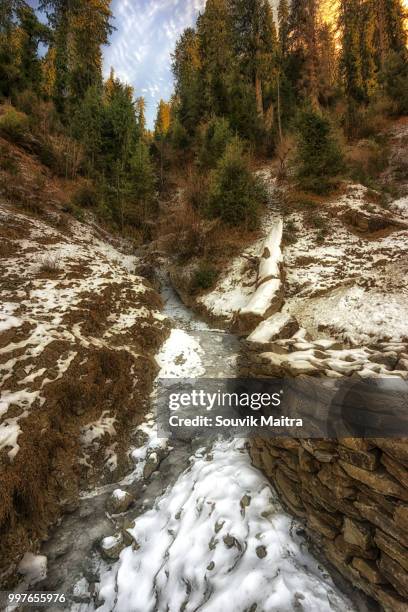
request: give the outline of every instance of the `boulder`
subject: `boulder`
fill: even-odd
[[[107,509],[110,514],[120,514],[126,512],[134,501],[134,496],[128,492],[120,489],[116,489],[108,499],[106,505]]]
[[[126,543],[121,533],[114,534],[116,535],[106,537],[101,540],[100,545],[101,552],[104,557],[109,560],[118,560],[122,550],[126,547]]]

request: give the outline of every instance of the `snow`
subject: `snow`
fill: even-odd
[[[263,245],[263,252],[260,261],[257,281],[258,285],[271,278],[280,278],[280,266],[283,258],[281,249],[281,245],[283,229],[283,220],[279,217],[272,225],[271,229]]]
[[[278,300],[281,294],[282,286],[280,279],[271,279],[262,283],[251,297],[246,305],[240,310],[240,314],[258,315],[258,316],[263,317],[267,316],[270,310],[272,304]]]
[[[247,340],[250,342],[258,343],[262,344],[270,342],[275,339],[278,338],[284,328],[291,322],[292,318],[291,316],[285,313],[276,313],[267,319],[261,322],[255,330],[248,336]]]
[[[115,489],[112,494],[113,497],[118,500],[122,500],[126,497],[127,493],[127,492],[121,489]]]
[[[155,321],[162,323],[164,316],[145,305],[143,297],[147,290],[144,280],[134,274],[136,259],[134,255],[124,255],[116,247],[100,238],[102,231],[74,220],[70,220],[70,226],[60,230],[49,226],[45,220],[36,219],[14,210],[9,213],[5,204],[0,204],[0,214],[4,223],[12,226],[14,234],[12,255],[0,261],[0,274],[5,281],[2,287],[2,304],[0,310],[0,335],[5,333],[6,342],[0,343],[0,384],[2,388],[0,415],[0,450],[6,447],[11,460],[19,450],[18,439],[24,428],[23,419],[28,416],[36,398],[41,406],[44,402],[46,386],[66,375],[77,355],[93,347],[127,351],[137,358],[138,354],[129,341],[134,324],[150,326]],[[107,303],[111,294],[112,300],[100,337],[95,337],[86,330],[87,302],[98,307],[98,300]],[[31,394],[31,401],[22,406],[24,410],[19,416],[7,418],[7,411],[12,403],[19,405],[18,396],[11,402],[8,398],[17,393]],[[89,443],[94,435],[113,431],[109,423],[84,434],[84,443]],[[48,279],[40,269],[41,263],[49,260],[56,262],[57,270]],[[83,307],[85,315],[76,322],[71,322],[71,317],[78,318],[78,313]],[[118,248],[125,245],[117,241]],[[104,291],[108,297],[104,300]]]
[[[159,378],[194,378],[203,375],[205,371],[200,355],[202,355],[203,351],[198,341],[191,335],[185,331],[180,329],[172,329],[170,336],[164,344],[161,351],[157,357],[157,362],[160,368]]]
[[[203,448],[192,458],[190,466],[156,502],[154,508],[142,515],[128,531],[136,545],[125,548],[116,564],[102,575],[98,597],[103,603],[97,609],[101,612],[116,612],[191,611],[199,609],[210,612],[225,610],[244,611],[256,606],[264,612],[292,612],[301,603],[303,610],[313,612],[353,610],[350,603],[337,591],[330,578],[308,552],[306,544],[296,530],[297,525],[281,508],[267,480],[252,466],[243,441],[218,441],[212,448],[210,457]]]
[[[39,555],[36,555],[30,552],[26,552],[21,561],[18,567],[18,573],[24,577],[24,581],[27,586],[30,586],[35,584],[46,578],[47,572],[47,557]]]
[[[286,247],[284,253],[284,266],[286,278],[284,311],[293,314],[315,339],[324,328],[333,336],[357,345],[389,338],[400,340],[408,337],[408,290],[406,282],[408,271],[408,229],[387,231],[374,237],[359,235],[343,222],[341,216],[347,210],[359,211],[368,218],[372,213],[394,219],[393,214],[368,200],[367,189],[360,185],[350,185],[346,194],[315,210],[326,229],[327,235],[322,244],[316,240],[320,231],[310,226],[301,212],[290,213],[286,220],[295,223],[298,229],[296,242]],[[390,204],[390,210],[398,214],[395,218],[398,222],[406,221],[406,198],[402,198]]]
[[[105,435],[108,435],[112,437],[116,435],[116,431],[114,425],[116,421],[116,417],[110,417],[108,411],[104,411],[98,420],[88,424],[81,429],[81,442],[85,447],[91,445],[97,440]]]

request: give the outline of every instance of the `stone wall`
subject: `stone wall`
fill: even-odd
[[[297,517],[305,522],[307,530],[320,547],[330,563],[347,579],[382,605],[384,609],[396,612],[408,611],[408,441],[383,439],[366,440],[351,438],[336,440],[261,439],[256,437],[250,441],[250,454],[254,465],[264,471],[274,485],[286,507]]]

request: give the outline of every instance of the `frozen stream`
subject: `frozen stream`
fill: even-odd
[[[121,482],[101,488],[83,496],[78,510],[64,517],[41,552],[48,557],[47,578],[35,588],[65,593],[71,597],[65,608],[56,607],[52,610],[68,609],[74,612],[194,612],[287,612],[298,611],[317,612],[354,610],[348,599],[334,586],[328,573],[308,551],[300,525],[284,512],[271,486],[262,474],[251,465],[243,440],[228,440],[180,442],[156,440],[153,415],[148,415],[145,424],[134,433],[131,453],[136,469]],[[192,316],[168,285],[164,287],[163,296],[166,302],[165,313],[172,321],[173,331],[157,358],[162,370],[156,383],[160,389],[160,377],[233,377],[240,342],[232,335],[209,327]],[[129,491],[135,498],[134,504],[124,514],[110,516],[106,509],[106,503],[113,490]],[[100,539],[124,532],[127,538],[119,559],[109,561],[100,552]],[[159,465],[147,479],[143,479],[143,469],[153,461]]]

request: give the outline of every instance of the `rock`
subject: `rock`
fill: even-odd
[[[100,546],[102,554],[106,559],[111,560],[115,560],[119,559],[120,554],[126,546],[126,544],[122,534],[119,533],[112,536],[106,537],[101,540]]]
[[[317,460],[309,453],[302,447],[300,446],[298,451],[299,465],[300,469],[306,472],[312,473],[317,472],[319,468],[319,464]]]
[[[377,449],[371,451],[357,450],[353,450],[339,445],[338,450],[340,458],[344,461],[348,463],[364,469],[369,471],[373,471],[378,467],[380,459],[380,451]]]
[[[133,446],[134,444],[135,448],[140,448],[144,447],[147,443],[149,439],[149,438],[148,434],[141,429],[138,429],[135,434],[133,441]]]
[[[160,463],[159,457],[158,456],[156,452],[151,452],[147,458],[143,471],[143,479],[148,480],[151,476],[157,469]]]
[[[120,514],[126,512],[134,501],[134,496],[128,492],[120,489],[115,489],[112,494],[107,501],[106,505],[107,509],[110,514]]]
[[[341,499],[347,498],[354,499],[356,498],[356,489],[353,480],[346,476],[343,470],[336,464],[324,464],[317,475],[320,481],[335,494],[336,498]]]
[[[384,365],[390,370],[394,370],[398,361],[398,354],[392,350],[388,352],[377,352],[370,355],[368,359],[372,362]]]
[[[401,504],[396,507],[393,518],[396,524],[397,525],[403,529],[408,531],[408,506],[404,505]]]
[[[394,587],[398,593],[404,597],[408,598],[408,573],[393,559],[384,553],[382,552],[379,563],[379,568],[382,573]]]
[[[406,439],[377,438],[373,438],[375,439],[369,440],[388,454],[408,467],[408,444]]]
[[[227,535],[223,537],[223,539],[225,546],[229,549],[235,547],[241,550],[242,548],[240,544],[237,539],[229,534],[227,534]]]
[[[399,563],[399,565],[408,571],[408,550],[393,538],[381,531],[382,530],[377,529],[375,533],[374,540],[378,548]]]
[[[378,584],[383,584],[387,582],[379,570],[376,564],[372,561],[364,559],[358,557],[354,557],[352,561],[352,565],[359,573],[362,576],[366,579],[371,583]]]
[[[407,371],[408,371],[408,359],[406,358],[400,358],[396,366],[396,370]]]
[[[397,480],[399,481],[402,486],[408,489],[408,469],[404,466],[393,459],[385,453],[383,453],[381,458],[381,462],[389,473]]]
[[[339,459],[339,463],[350,477],[365,484],[378,493],[388,496],[396,497],[402,500],[408,500],[408,492],[382,468],[379,468],[376,472],[371,472],[350,464]]]
[[[284,313],[277,313],[275,314],[259,324],[257,328],[248,336],[247,341],[261,344],[269,343],[275,340],[291,337],[299,328],[299,326],[295,318],[288,314]]]
[[[348,563],[353,557],[357,556],[361,558],[367,559],[374,560],[378,557],[378,549],[375,547],[364,550],[357,546],[352,545],[345,541],[343,536],[340,534],[335,540],[335,546],[341,551]]]
[[[358,451],[367,451],[373,448],[373,445],[368,441],[364,439],[360,438],[339,438],[339,443],[344,447],[350,448],[350,449]]]
[[[290,480],[279,467],[276,471],[276,485],[283,497],[285,501],[287,500],[291,506],[301,509],[303,508],[303,503],[298,491],[299,491],[299,487]]]
[[[306,360],[297,360],[287,359],[282,362],[283,368],[290,374],[294,376],[307,375],[315,376],[322,372],[323,367],[317,367]]]
[[[282,361],[282,357],[273,353],[264,353],[259,356],[261,361],[263,368],[270,376],[274,376],[278,377],[283,374]]]
[[[351,545],[362,549],[363,550],[367,550],[373,547],[373,528],[367,523],[359,522],[346,517],[345,516],[343,527],[343,535],[345,542]]]
[[[330,540],[334,540],[339,533],[338,529],[330,525],[325,521],[315,512],[309,511],[307,515],[307,519],[308,525],[312,530],[316,531],[324,536]]]
[[[374,595],[379,602],[384,608],[385,612],[407,612],[407,607],[406,600],[402,599],[393,589],[382,588],[375,591]]]
[[[244,495],[240,501],[240,505],[242,510],[246,509],[245,508],[250,506],[251,500],[251,496],[247,495]]]
[[[256,553],[259,559],[262,559],[266,557],[267,555],[267,551],[266,547],[262,545],[263,546],[258,546],[256,549]]]
[[[324,351],[331,350],[341,350],[343,349],[343,345],[342,343],[335,340],[325,339],[321,339],[314,341],[314,346]]]
[[[408,535],[397,526],[392,519],[392,518],[385,514],[378,506],[371,503],[354,502],[355,507],[357,508],[363,517],[381,530],[400,542],[405,546],[408,547]]]

